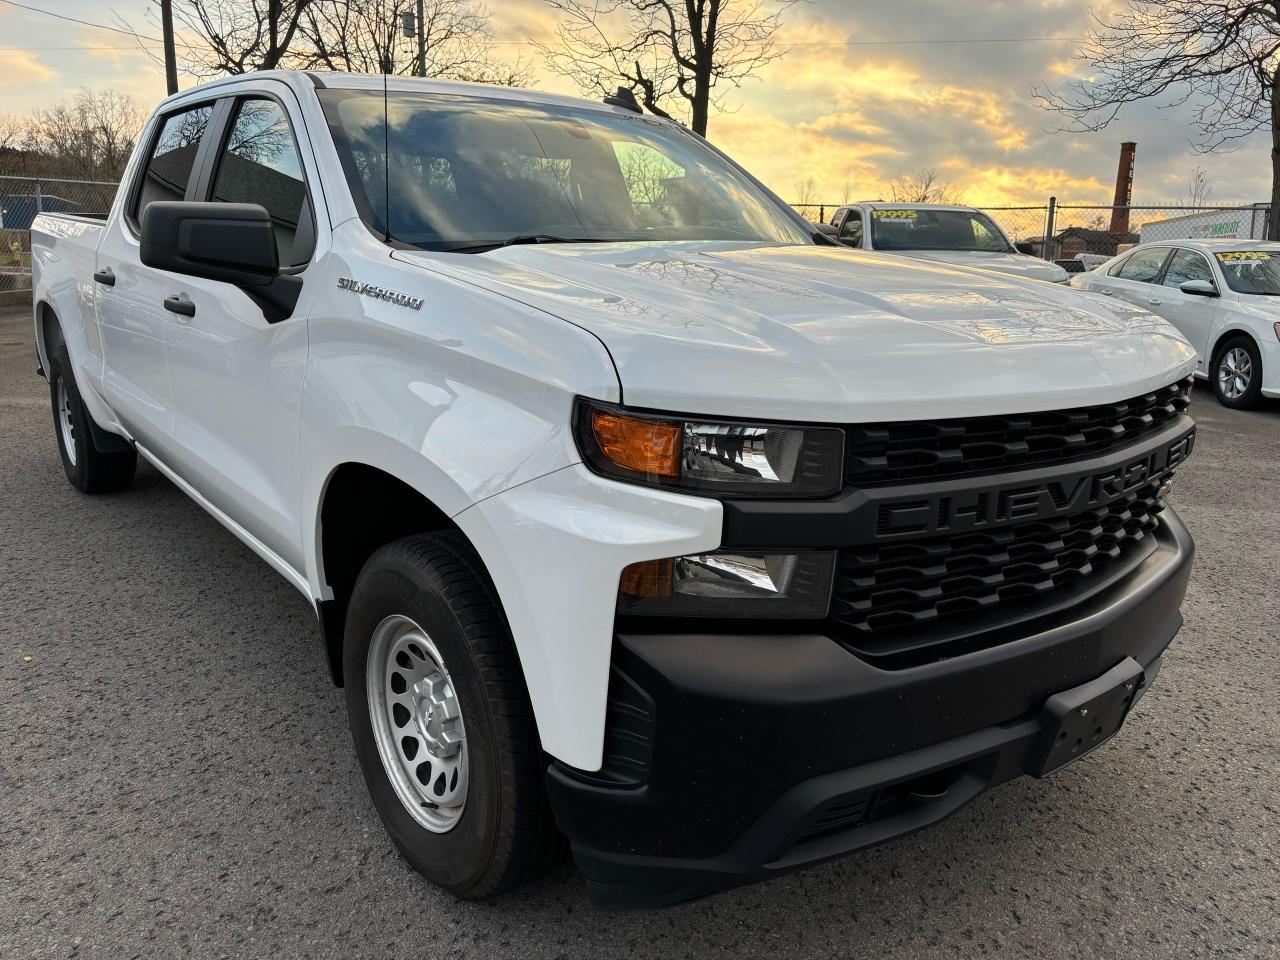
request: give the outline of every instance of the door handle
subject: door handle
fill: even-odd
[[[196,312],[196,307],[186,294],[175,294],[167,297],[163,300],[163,305],[166,310],[185,317],[193,317]]]
[[[112,270],[107,267],[97,271],[93,275],[94,280],[98,283],[108,286],[115,286],[116,278]]]
[[[1162,304],[1162,300],[1154,298],[1148,298],[1146,302],[1150,305],[1158,305]]]

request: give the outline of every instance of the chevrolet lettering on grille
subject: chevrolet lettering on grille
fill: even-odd
[[[1120,465],[1098,473],[1082,475],[1030,485],[1025,483],[1001,488],[977,490],[930,498],[916,498],[879,504],[876,538],[962,533],[999,524],[1050,518],[1108,504],[1153,481],[1162,478],[1189,456],[1194,440],[1193,430],[1171,443],[1164,445]]]

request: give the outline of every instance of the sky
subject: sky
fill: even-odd
[[[1124,0],[808,0],[788,10],[778,41],[789,51],[737,87],[723,90],[724,112],[713,114],[707,135],[786,199],[796,201],[811,177],[813,200],[829,204],[885,196],[892,178],[934,167],[971,205],[1042,204],[1051,193],[1062,202],[1111,203],[1120,141],[1138,142],[1134,204],[1183,203],[1195,165],[1207,171],[1213,202],[1261,202],[1269,195],[1269,143],[1256,135],[1232,152],[1198,156],[1191,151],[1190,106],[1165,108],[1153,101],[1128,106],[1108,129],[1093,134],[1059,133],[1060,119],[1032,104],[1032,84],[1059,86],[1071,76],[1087,76],[1089,67],[1073,58],[1092,7],[1103,12]],[[164,95],[163,70],[121,34],[53,20],[0,2],[0,113],[25,114],[71,96],[81,87],[120,89],[148,108]],[[488,0],[499,57],[532,59],[537,88],[575,94],[572,84],[544,70],[529,42],[554,40],[554,18],[543,0]],[[23,0],[25,4],[99,23],[130,22],[143,29],[147,0]]]

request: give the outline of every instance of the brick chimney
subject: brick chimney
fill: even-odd
[[[1136,148],[1136,142],[1123,142],[1121,146],[1113,204],[1115,208],[1112,213],[1109,232],[1122,241],[1129,232],[1130,217],[1128,208],[1132,200],[1133,179]]]

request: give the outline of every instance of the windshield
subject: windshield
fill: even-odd
[[[813,239],[785,207],[696,137],[667,121],[568,107],[468,97],[391,92],[384,107],[383,91],[320,90],[328,121],[363,218],[372,230],[394,241],[428,250],[485,249],[515,238],[583,240],[737,240],[811,245]]]
[[[1224,275],[1227,285],[1234,291],[1247,294],[1280,296],[1280,252],[1252,251],[1233,251],[1229,252],[1217,252],[1215,256]]]
[[[884,208],[871,210],[872,246],[878,250],[936,250],[1014,252],[1007,240],[989,217],[976,211],[905,208]]]

